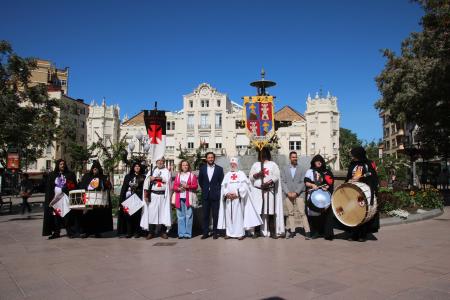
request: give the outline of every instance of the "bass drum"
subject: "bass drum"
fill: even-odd
[[[370,188],[367,184],[360,182],[349,182],[341,185],[335,190],[332,196],[332,207],[334,214],[339,221],[343,224],[350,227],[355,227],[365,223],[372,219],[377,210],[377,200],[375,196],[372,204],[370,204],[371,194]]]

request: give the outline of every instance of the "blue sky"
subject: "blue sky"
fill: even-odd
[[[366,141],[377,140],[382,136],[381,123],[372,103],[380,97],[374,79],[386,63],[379,50],[388,47],[398,52],[401,42],[411,32],[420,30],[419,20],[423,13],[419,6],[406,0],[280,1],[249,1],[243,0],[211,1],[45,1],[1,0],[2,20],[0,28],[0,38],[10,41],[18,55],[38,57],[51,60],[59,67],[70,67],[69,95],[86,101],[106,99],[108,104],[120,104],[122,115],[126,113],[130,116],[144,109],[152,108],[154,101],[158,101],[160,109],[179,110],[182,104],[182,95],[190,93],[200,83],[207,82],[237,102],[242,102],[241,97],[255,92],[248,82],[258,79],[261,66],[266,70],[266,78],[278,82],[270,93],[277,96],[276,109],[288,104],[303,113],[306,107],[305,100],[308,93],[314,94],[322,88],[324,95],[328,91],[337,96],[341,117],[341,126],[352,130]]]

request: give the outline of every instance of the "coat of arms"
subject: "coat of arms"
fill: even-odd
[[[272,96],[262,95],[264,96],[244,96],[244,118],[248,135],[253,144],[259,149],[261,149],[268,143],[275,132],[274,117],[274,106],[273,101],[274,97]]]

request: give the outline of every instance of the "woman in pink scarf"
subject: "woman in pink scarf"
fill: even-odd
[[[191,203],[197,198],[195,194],[198,187],[197,177],[191,172],[191,168],[189,162],[185,160],[182,160],[179,165],[180,172],[176,176],[173,189],[175,195],[175,204],[178,222],[178,239],[190,239],[192,236],[193,214],[193,210],[192,206],[196,206],[196,203]]]

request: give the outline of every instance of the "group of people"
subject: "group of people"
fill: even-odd
[[[237,239],[265,237],[290,239],[296,236],[298,213],[306,240],[321,237],[331,241],[334,237],[334,227],[339,227],[347,231],[349,240],[365,241],[369,233],[378,232],[379,220],[378,214],[368,222],[355,227],[345,227],[336,220],[331,207],[317,209],[314,205],[310,205],[312,191],[322,190],[332,194],[334,186],[334,177],[321,155],[314,156],[309,169],[303,168],[298,164],[298,157],[295,151],[289,153],[289,164],[280,170],[277,164],[271,160],[270,150],[264,148],[258,155],[258,161],[253,164],[248,177],[239,167],[239,160],[235,157],[231,158],[229,171],[225,175],[223,168],[215,163],[215,155],[211,152],[206,154],[206,163],[201,166],[197,176],[193,173],[188,160],[182,160],[179,165],[178,172],[174,178],[166,167],[164,157],[157,158],[155,167],[146,172],[140,163],[134,163],[124,179],[120,195],[117,230],[119,236],[127,238],[145,236],[147,240],[158,236],[167,240],[173,222],[172,207],[176,209],[177,231],[178,239],[191,239],[192,235],[194,208],[198,206],[197,192],[201,189],[202,217],[202,232],[201,239],[214,238]],[[58,193],[67,193],[76,188],[80,189],[108,191],[111,187],[98,162],[93,164],[89,173],[85,174],[77,186],[74,174],[68,170],[65,161],[60,160],[49,177],[46,194],[43,235],[49,235],[51,239],[59,237],[61,228],[66,227],[68,237],[80,236],[84,238],[93,235],[99,238],[103,232],[112,230],[111,205],[87,210],[73,210],[63,218],[52,207],[51,203]],[[375,165],[367,159],[364,148],[358,147],[351,150],[353,160],[348,169],[347,181],[360,181],[366,183],[372,191],[372,198],[377,193],[378,179]],[[131,215],[128,207],[122,204],[133,195],[140,201],[140,208]],[[212,229],[210,222],[212,216]]]
[[[49,174],[47,181],[44,205],[43,236],[49,236],[49,239],[59,238],[61,229],[65,227],[68,238],[73,238],[77,236],[84,238],[93,235],[96,237],[101,237],[102,233],[113,230],[112,208],[110,197],[107,205],[87,210],[72,210],[63,217],[61,211],[53,207],[53,204],[61,200],[60,195],[69,195],[69,192],[76,189],[83,189],[87,191],[103,191],[107,192],[111,189],[111,185],[108,179],[103,173],[102,167],[98,161],[94,161],[89,172],[83,175],[80,181],[77,182],[75,174],[69,170],[65,160],[61,159],[56,162],[55,170]]]

